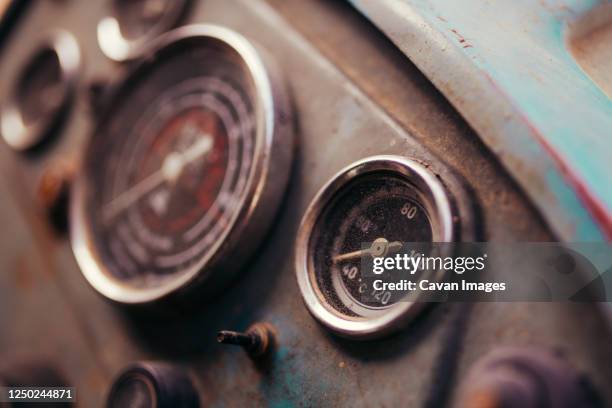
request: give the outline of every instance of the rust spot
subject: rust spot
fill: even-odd
[[[37,191],[37,197],[40,204],[45,211],[50,222],[57,232],[64,233],[67,229],[68,205],[70,185],[76,173],[76,165],[74,161],[70,160],[58,161],[45,169],[39,180]]]
[[[463,48],[472,48],[474,47],[470,44],[468,42],[464,36],[459,33],[456,29],[451,29],[450,31],[456,36],[460,44],[463,44]]]

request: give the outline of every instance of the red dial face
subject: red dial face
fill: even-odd
[[[164,171],[164,166],[171,166],[172,157],[190,156],[188,161],[177,171],[176,176],[163,183],[144,199],[139,201],[138,205],[146,226],[156,233],[179,233],[195,223],[213,207],[221,190],[227,169],[229,156],[228,137],[218,116],[211,112],[200,108],[194,108],[180,113],[170,120],[160,132],[153,143],[146,152],[144,162],[138,170],[137,178],[142,180],[159,170]],[[201,155],[193,153],[199,146],[204,146]],[[201,177],[204,170],[206,177]]]
[[[88,153],[85,166],[88,179],[87,209],[96,246],[106,267],[115,277],[135,287],[159,286],[167,279],[201,266],[227,234],[241,207],[253,164],[256,139],[252,82],[235,55],[212,48],[202,47],[172,54],[140,74],[129,86],[97,133]]]

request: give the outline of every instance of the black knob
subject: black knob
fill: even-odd
[[[458,399],[453,406],[457,408],[585,408],[602,407],[598,394],[585,376],[578,372],[561,356],[546,349],[530,348],[500,347],[482,358],[471,368],[461,386]]]
[[[161,408],[174,407],[195,408],[199,407],[199,400],[197,392],[189,375],[186,371],[177,366],[163,363],[139,362],[128,367],[116,379],[110,391],[107,402],[107,408]]]

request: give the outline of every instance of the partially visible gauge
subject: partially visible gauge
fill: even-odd
[[[90,144],[83,159],[83,170],[75,182],[70,219],[72,242],[77,260],[86,278],[100,293],[118,302],[137,304],[152,302],[196,286],[203,295],[211,293],[230,278],[257,246],[274,216],[288,179],[293,146],[289,105],[276,66],[245,38],[226,28],[208,25],[185,26],[163,36],[119,89]]]
[[[306,211],[298,234],[296,252],[296,270],[299,286],[307,307],[314,317],[335,333],[350,338],[367,339],[381,336],[402,327],[418,314],[423,305],[413,298],[407,299],[387,291],[377,291],[368,285],[360,272],[362,257],[383,256],[394,250],[399,250],[404,243],[452,242],[455,238],[452,201],[441,182],[422,165],[412,160],[395,156],[376,156],[358,162],[343,170],[328,183],[317,195]],[[431,279],[440,279],[441,275],[435,271]]]
[[[14,149],[20,151],[31,150],[41,145],[51,137],[57,129],[63,119],[72,98],[77,80],[80,62],[80,51],[76,41],[72,35],[64,31],[58,31],[42,44],[30,58],[22,70],[16,82],[9,101],[2,109],[0,120],[0,129],[5,142]]]
[[[117,61],[124,61],[136,57],[146,44],[177,24],[186,12],[190,4],[190,0],[111,0],[112,15],[105,17],[98,23],[97,32],[98,42],[101,49],[108,58]]]
[[[187,372],[181,367],[165,363],[149,362],[139,362],[131,365],[124,370],[114,382],[108,396],[106,406],[110,408],[171,408],[175,407],[196,408],[200,406],[198,394],[192,380]]]

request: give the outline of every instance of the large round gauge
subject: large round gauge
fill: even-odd
[[[37,49],[24,66],[19,76],[15,82],[15,86],[8,102],[2,109],[1,118],[1,132],[6,143],[14,149],[20,151],[30,150],[38,147],[50,138],[63,119],[74,91],[80,63],[80,54],[77,42],[72,35],[64,31],[58,31],[53,34]]]
[[[97,32],[98,42],[101,49],[106,56],[115,61],[122,61],[135,58],[146,44],[174,26],[186,12],[190,4],[190,0],[110,0],[111,14],[105,17],[98,23]]]
[[[100,292],[109,298],[123,303],[145,303],[164,298],[175,292],[196,286],[208,294],[230,277],[260,242],[275,212],[287,181],[293,147],[288,103],[276,67],[253,45],[239,34],[218,26],[199,25],[180,28],[163,36],[118,90],[89,145],[83,160],[83,170],[76,182],[71,211],[71,227],[73,247],[79,264],[86,278]]]
[[[399,250],[404,243],[450,242],[454,239],[453,210],[452,202],[440,181],[423,166],[415,161],[395,156],[376,156],[358,162],[343,170],[319,192],[307,210],[298,235],[296,253],[296,269],[298,282],[307,307],[314,317],[334,332],[347,337],[366,339],[382,335],[401,327],[413,318],[424,305],[416,299],[398,295],[393,292],[374,289],[361,274],[362,258],[387,255],[390,251]],[[440,273],[431,278],[440,279]]]

